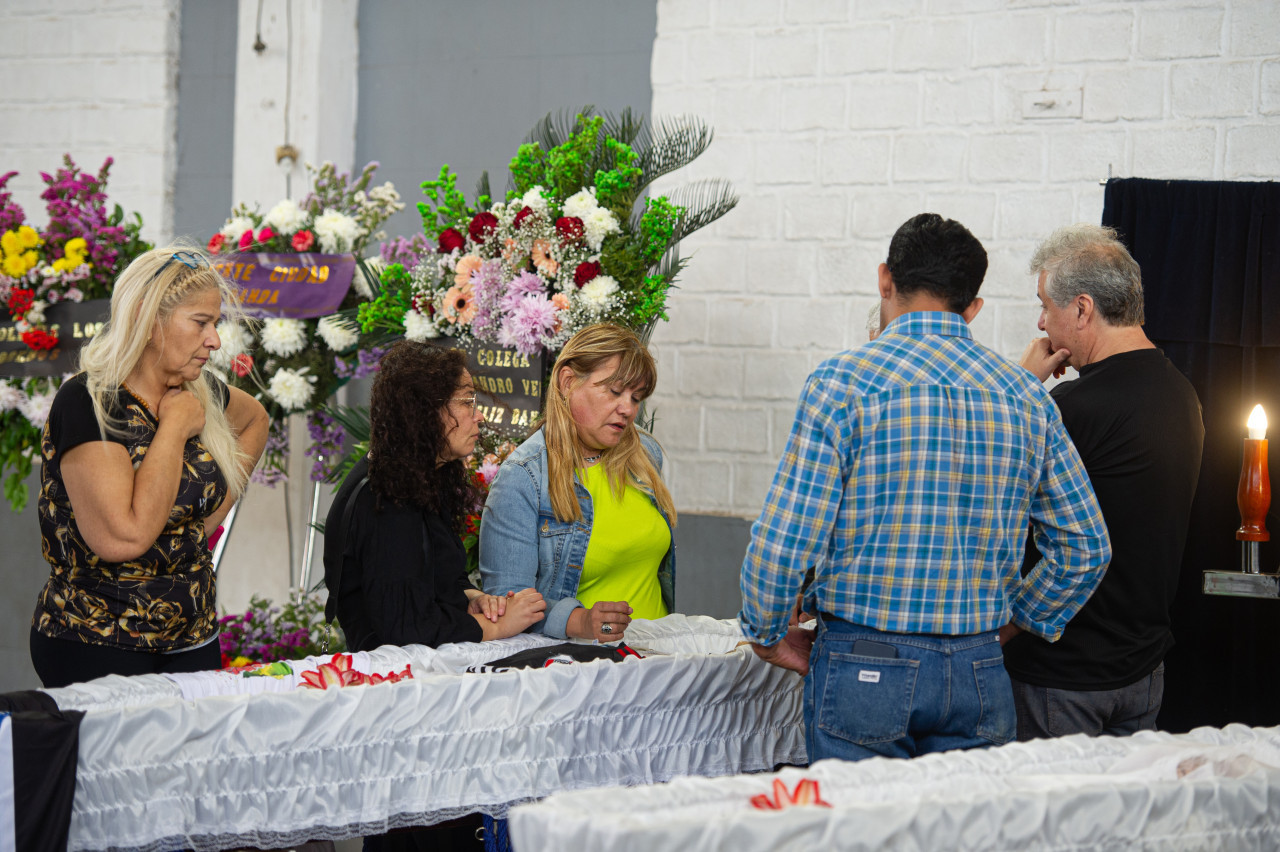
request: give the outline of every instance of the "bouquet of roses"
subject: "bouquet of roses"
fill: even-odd
[[[710,130],[693,118],[666,123],[656,132],[627,110],[618,118],[594,114],[587,108],[568,124],[544,118],[510,164],[512,186],[504,201],[493,203],[483,182],[474,206],[456,189],[456,178],[445,165],[438,180],[422,184],[430,203],[419,203],[430,252],[415,264],[393,263],[382,272],[382,295],[358,311],[363,330],[388,329],[418,341],[443,336],[513,347],[525,354],[554,353],[579,329],[595,322],[613,321],[647,334],[653,323],[665,317],[666,296],[683,264],[678,255],[679,240],[730,211],[738,200],[725,183],[705,180],[670,195],[643,198],[651,181],[692,161],[711,141]]]
[[[63,166],[53,174],[41,173],[46,188],[40,197],[46,202],[49,223],[42,229],[27,223],[24,212],[6,188],[16,171],[0,176],[0,318],[12,323],[20,341],[43,358],[61,343],[45,312],[54,304],[109,297],[117,273],[151,246],[140,239],[141,217],[136,212],[128,219],[119,205],[108,211],[105,191],[112,159],[108,157],[96,175],[83,173],[69,155],[64,156]],[[40,437],[52,400],[65,377],[0,377],[0,474],[4,480],[4,496],[14,511],[21,511],[29,500],[25,482],[39,449]]]
[[[264,462],[254,474],[254,481],[273,486],[285,478],[289,448],[286,428],[288,414],[307,411],[312,442],[306,452],[316,457],[311,479],[318,482],[330,475],[344,439],[340,428],[319,409],[338,387],[350,378],[361,378],[375,371],[383,350],[377,344],[384,335],[362,336],[353,316],[357,307],[373,297],[378,275],[360,260],[350,289],[336,313],[315,319],[273,317],[244,325],[220,324],[222,348],[212,354],[209,365],[227,381],[257,396],[268,408],[272,421]],[[354,178],[338,173],[333,163],[306,167],[312,178],[312,191],[300,204],[288,199],[280,201],[265,214],[239,204],[218,234],[209,239],[208,250],[215,255],[243,252],[362,254],[370,241],[386,238],[380,229],[386,219],[404,206],[391,183],[369,188],[379,163],[371,162]]]

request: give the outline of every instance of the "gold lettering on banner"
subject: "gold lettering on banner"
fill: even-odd
[[[530,410],[520,409],[512,409],[512,426],[526,426],[530,424],[534,412]]]
[[[506,413],[506,409],[498,406],[477,406],[487,422],[494,425],[502,425]]]
[[[523,391],[526,396],[540,396],[540,380],[528,379],[521,379]]]
[[[75,339],[87,339],[96,336],[101,330],[104,324],[103,322],[90,322],[82,324],[76,321],[73,325],[72,337]]]

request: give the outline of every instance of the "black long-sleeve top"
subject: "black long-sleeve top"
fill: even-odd
[[[471,587],[465,573],[465,550],[455,530],[441,516],[383,501],[380,507],[371,487],[360,488],[350,515],[349,527],[343,527],[345,509],[358,484],[368,475],[368,457],[357,463],[342,484],[327,515],[323,558],[327,582],[334,578],[338,560],[342,560],[337,592],[337,617],[352,651],[370,650],[385,644],[420,644],[432,647],[452,642],[480,641],[483,635],[478,621],[467,612],[468,600],[463,590]]]

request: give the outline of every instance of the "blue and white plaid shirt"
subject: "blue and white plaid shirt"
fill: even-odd
[[[908,312],[889,323],[876,341],[826,360],[806,381],[788,443],[745,556],[741,579],[743,632],[752,641],[771,646],[781,638],[807,568],[817,565],[805,608],[888,632],[963,635],[995,630],[1009,621],[1052,642],[1101,580],[1111,553],[1106,527],[1084,467],[1049,394],[1031,373],[975,342],[961,316],[945,312]],[[1020,575],[1029,515],[1043,559],[1025,580]]]

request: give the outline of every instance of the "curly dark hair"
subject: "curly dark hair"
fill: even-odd
[[[933,213],[924,213],[911,218],[899,228],[892,238],[886,263],[896,289],[905,297],[921,290],[945,300],[952,312],[962,313],[976,298],[987,269],[987,255],[979,240],[961,224]]]
[[[383,359],[371,393],[369,482],[376,498],[437,514],[453,524],[460,533],[466,517],[477,506],[478,496],[463,460],[454,460],[437,466],[436,460],[445,449],[447,432],[453,425],[447,404],[457,390],[463,388],[467,360],[464,352],[406,340],[395,343]]]

